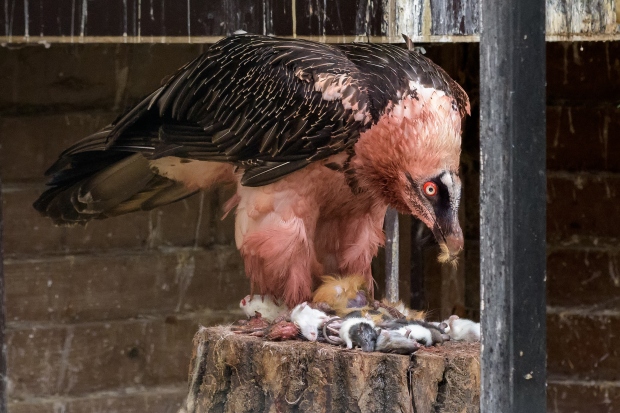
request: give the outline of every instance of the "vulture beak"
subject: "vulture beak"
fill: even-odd
[[[436,220],[432,231],[441,248],[441,252],[438,258],[439,261],[443,263],[447,262],[456,263],[458,255],[463,249],[464,245],[464,237],[460,226],[456,214],[451,214],[451,219],[440,219]]]
[[[455,264],[458,256],[464,246],[464,239],[462,230],[459,223],[458,210],[461,193],[461,182],[456,172],[443,171],[437,175],[417,180],[413,179],[411,174],[405,173],[409,186],[411,195],[408,199],[408,203],[411,213],[421,219],[432,231],[442,250],[437,260],[442,263],[449,262]]]

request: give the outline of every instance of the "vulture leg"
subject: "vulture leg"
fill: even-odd
[[[383,219],[386,210],[385,206],[380,205],[376,206],[370,206],[366,209],[358,210],[346,216],[335,219],[330,219],[326,217],[320,217],[317,229],[316,245],[319,252],[319,260],[324,266],[328,273],[337,273],[343,275],[359,274],[367,278],[369,291],[372,291],[373,287],[371,269],[371,261],[378,251],[379,246],[384,245],[385,237],[382,227]]]
[[[282,299],[290,307],[311,299],[313,279],[322,275],[322,266],[317,262],[313,242],[313,235],[319,208],[312,204],[311,199],[302,196],[293,189],[275,191],[269,186],[255,188],[243,187],[238,188],[239,204],[236,211],[236,242],[244,261],[246,274],[250,279],[254,293],[269,294]]]

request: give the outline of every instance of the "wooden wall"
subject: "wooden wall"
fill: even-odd
[[[338,42],[370,39],[374,41],[403,42],[401,34],[405,34],[417,41],[432,42],[477,41],[480,28],[479,0],[203,0],[72,0],[2,0],[0,4],[0,42],[110,42],[114,43],[135,42],[199,42],[211,41],[239,30],[262,34],[314,38],[330,42]],[[570,39],[620,39],[617,16],[617,0],[546,0],[547,8],[546,32],[549,40]]]
[[[608,43],[564,43],[548,46],[547,108],[548,190],[547,240],[548,244],[547,278],[548,332],[549,412],[620,412],[620,258],[620,42]]]
[[[29,206],[43,189],[43,172],[65,146],[111,121],[118,112],[158,85],[161,78],[200,52],[203,45],[52,45],[49,49],[42,45],[0,49],[0,175],[4,184],[5,235],[10,411],[19,413],[67,411],[173,412],[185,393],[192,336],[198,325],[228,322],[238,317],[237,302],[249,290],[240,259],[233,245],[232,219],[219,221],[220,209],[230,190],[213,191],[155,211],[94,222],[83,228],[55,228]],[[620,411],[620,356],[617,343],[620,326],[620,42],[610,43],[556,43],[548,45],[548,245],[549,411],[556,413],[580,412],[607,413]],[[435,266],[433,246],[422,251],[427,257],[424,298],[417,301],[437,317],[453,311],[476,318],[479,314],[478,275],[478,48],[476,44],[427,45],[428,55],[445,67],[471,93],[473,112],[465,124],[462,165],[465,190],[462,219],[467,244],[464,263],[455,273]],[[410,282],[403,273],[402,291]]]
[[[185,393],[192,337],[199,326],[228,322],[239,317],[238,301],[249,289],[233,239],[233,217],[220,221],[221,207],[231,192],[223,188],[157,210],[89,223],[86,227],[56,228],[30,206],[44,187],[44,171],[64,147],[112,121],[120,110],[160,84],[160,80],[200,52],[201,46],[182,45],[170,46],[90,45],[86,46],[29,46],[16,49],[0,48],[0,174],[2,178],[5,224],[5,258],[10,411],[27,413],[60,411],[174,412]]]

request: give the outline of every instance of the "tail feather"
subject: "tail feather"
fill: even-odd
[[[133,154],[96,174],[91,178],[84,181],[76,195],[77,201],[85,207],[79,212],[94,214],[99,214],[114,207],[127,200],[144,188],[155,175],[150,169],[148,160],[140,154]]]
[[[110,165],[114,163],[122,160],[128,156],[128,152],[86,152],[71,156],[73,159],[66,164],[65,167],[71,165],[70,167],[54,172],[48,183],[49,186],[58,186],[69,185],[94,174],[106,168]]]
[[[49,188],[36,200],[33,206],[43,215],[49,217],[58,225],[84,224],[93,219],[99,219],[135,211],[152,209],[188,197],[197,191],[186,188],[183,184],[158,175],[150,168],[149,159],[163,155],[155,153],[155,148],[161,146],[160,132],[161,123],[155,110],[149,111],[150,106],[161,92],[160,88],[108,126],[84,138],[61,153],[58,159],[45,173],[52,176],[48,184]],[[178,145],[169,145],[164,148],[172,153]]]
[[[84,224],[89,221],[141,210],[149,210],[184,198],[197,192],[186,188],[183,184],[155,174],[150,168],[148,160],[140,153],[125,153],[121,155],[112,156],[105,150],[95,152],[83,152],[79,154],[83,159],[71,162],[71,167],[58,172],[51,182],[52,187],[43,193],[33,205],[42,215],[50,217],[57,225]],[[83,163],[88,166],[75,167]],[[90,167],[87,160],[91,158]]]
[[[181,200],[194,194],[196,191],[188,190],[184,185],[163,177],[155,176],[149,183],[144,190],[134,195],[133,197],[106,211],[106,217],[116,216],[140,210],[149,210]]]

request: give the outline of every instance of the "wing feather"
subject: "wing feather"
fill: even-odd
[[[467,97],[457,84],[428,59],[394,45],[359,44],[335,46],[299,40],[291,40],[252,35],[235,35],[212,45],[205,53],[183,67],[162,86],[101,132],[92,135],[67,150],[49,172],[54,173],[62,170],[78,153],[99,150],[126,152],[139,152],[151,159],[171,155],[202,160],[234,163],[244,170],[242,184],[253,186],[265,185],[309,164],[352,147],[361,133],[379,119],[390,101],[394,101],[407,92],[411,80],[442,90],[455,97],[461,111],[468,106]]]

